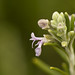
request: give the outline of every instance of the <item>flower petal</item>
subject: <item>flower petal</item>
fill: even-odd
[[[35,52],[36,54],[34,55],[39,56],[41,55],[41,47],[37,47],[35,50]]]
[[[40,19],[38,22],[39,27],[43,29],[49,28],[49,24],[48,26],[49,22],[48,19]]]
[[[41,42],[40,40],[36,45],[35,43],[35,46],[39,45]]]
[[[31,36],[31,37],[35,37],[34,33],[32,31]]]
[[[31,34],[32,39],[31,37],[30,40],[35,40],[36,38],[33,32]]]
[[[33,47],[33,43],[34,45],[35,39],[32,43],[32,49]]]

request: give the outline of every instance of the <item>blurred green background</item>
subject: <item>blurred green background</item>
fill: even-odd
[[[42,18],[48,18],[50,21],[53,12],[55,11],[64,12],[66,11],[67,12],[70,14],[75,13],[75,0],[0,0],[0,75],[48,75],[34,65],[32,62],[32,58],[35,57],[34,49],[31,48],[31,41],[29,41],[31,32],[34,32],[36,36],[41,36],[45,33],[47,33],[46,31],[42,30],[41,29],[37,24],[37,21]],[[44,61],[45,63],[50,65],[53,66],[61,68],[61,64],[63,61],[55,51],[50,46],[46,46],[41,48],[43,49],[41,56],[38,58]]]

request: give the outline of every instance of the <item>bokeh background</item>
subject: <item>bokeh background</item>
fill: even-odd
[[[36,36],[41,36],[46,33],[48,32],[43,30],[37,25],[37,21],[42,18],[46,18],[50,20],[53,12],[55,11],[62,12],[68,12],[70,14],[75,13],[75,0],[0,0],[0,75],[48,75],[40,69],[35,66],[32,62],[32,58],[35,57],[34,49],[31,48],[31,41],[29,41],[31,32],[34,32]],[[43,50],[41,56],[39,58],[47,64],[53,66],[61,68],[61,65],[63,61],[59,55],[54,51],[52,47],[48,46],[42,47]]]

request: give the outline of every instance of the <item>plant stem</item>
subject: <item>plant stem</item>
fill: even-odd
[[[74,75],[74,54],[73,43],[75,36],[74,36],[71,41],[70,46],[70,51],[71,51],[69,56],[70,60],[69,64],[70,70],[70,74],[73,75]]]
[[[69,48],[68,46],[65,48],[67,53],[69,57],[69,67],[70,75],[74,75],[74,60],[75,62],[74,57],[74,51],[73,46],[73,42],[75,38],[75,36],[72,36],[74,37],[70,39],[72,39],[70,43]]]

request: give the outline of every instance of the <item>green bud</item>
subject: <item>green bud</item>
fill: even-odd
[[[61,42],[62,47],[65,47],[69,44],[65,41]]]
[[[60,14],[60,15],[63,19],[63,21],[67,21],[65,19],[65,17],[63,13],[62,11]]]
[[[49,34],[51,32],[53,31],[50,29],[48,29]]]
[[[60,32],[64,32],[65,29],[66,31],[66,26],[64,25],[61,24],[63,23],[59,23],[57,27],[57,31]]]
[[[74,35],[74,31],[70,31],[69,33],[68,31],[68,36],[69,38],[73,36]]]
[[[46,43],[45,44],[49,43],[47,44],[51,43],[50,44],[56,41],[55,40],[54,38],[53,40],[53,36],[49,35],[44,35],[44,37],[49,41]]]
[[[59,15],[57,19],[57,21],[58,23],[63,21],[63,20],[62,16]]]
[[[66,11],[64,17],[65,15],[65,17],[67,29],[67,33],[68,32],[71,30],[71,26],[68,13]]]
[[[51,25],[53,28],[57,28],[57,22],[55,20],[51,20]]]
[[[62,11],[60,14],[64,19],[64,15]]]
[[[53,36],[47,35],[43,35],[45,38],[50,40],[52,37]]]
[[[57,20],[57,19],[59,15],[59,13],[57,11],[53,13],[52,18],[53,20]]]
[[[57,30],[57,36],[61,36],[60,37],[65,35],[66,33],[67,27],[63,25],[60,23],[60,25],[58,25]]]
[[[71,19],[71,30],[75,31],[74,30],[74,24],[75,18],[74,14],[72,14]]]

